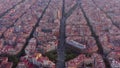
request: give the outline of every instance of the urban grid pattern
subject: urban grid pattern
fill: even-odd
[[[120,0],[0,0],[0,68],[120,68]]]

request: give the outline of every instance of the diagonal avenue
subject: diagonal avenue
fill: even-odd
[[[65,0],[63,0],[62,11],[62,16],[60,20],[60,24],[59,35],[59,39],[58,40],[59,44],[58,42],[57,53],[57,57],[58,55],[57,61],[56,68],[65,68],[65,54],[66,56],[65,51],[65,44],[66,40],[65,42],[66,38],[66,21],[67,19],[73,12],[77,7],[78,3],[77,3],[71,8],[69,10],[66,14],[65,11]]]

